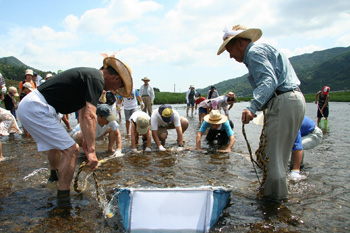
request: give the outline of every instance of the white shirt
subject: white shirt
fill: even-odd
[[[169,123],[163,121],[161,116],[158,111],[160,109],[158,108],[154,110],[151,117],[151,130],[158,130],[159,127],[166,127],[172,123],[173,122],[169,122]],[[173,123],[174,121],[174,126],[177,127],[181,126],[180,115],[174,110],[173,109],[174,118]]]
[[[148,84],[147,86],[143,85],[140,87],[140,91],[141,97],[145,87],[146,89],[147,87],[147,92],[151,99],[151,102],[152,100],[153,102],[155,97],[153,88]]]
[[[104,133],[108,130],[109,126],[112,130],[113,131],[117,130],[119,128],[119,124],[115,121],[112,121],[102,127],[101,127],[99,123],[97,122],[95,137],[96,138],[98,138],[104,135]],[[81,128],[79,123],[74,129],[72,133],[73,136],[74,134],[75,133],[81,131]]]
[[[142,111],[138,111],[134,112],[130,117],[130,120],[133,120],[131,121],[136,122],[137,118],[140,116],[146,116],[149,121],[150,119],[150,118],[148,114]]]
[[[139,92],[135,89],[133,89],[131,93],[130,97],[125,97],[123,98],[124,104],[124,109],[127,110],[131,110],[136,109],[138,105],[137,98],[139,96]]]

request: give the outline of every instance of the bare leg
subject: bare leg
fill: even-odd
[[[61,159],[58,167],[59,171],[59,184],[58,189],[61,190],[69,190],[74,174],[76,162],[78,158],[79,148],[78,144],[74,144],[74,145],[65,150],[62,151]],[[54,162],[58,162],[56,157]],[[50,167],[51,165],[51,160],[50,162]]]
[[[127,135],[130,136],[130,121],[128,120],[126,120],[126,127]]]
[[[0,140],[0,160],[4,159],[3,158],[2,151],[2,144]]]
[[[293,151],[292,156],[294,156],[294,158],[293,169],[291,170],[300,170],[301,162],[302,162],[303,152],[302,150],[295,150],[297,151]]]

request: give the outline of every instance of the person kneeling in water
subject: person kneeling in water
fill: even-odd
[[[108,152],[115,152],[113,156],[117,157],[121,156],[121,136],[118,123],[116,122],[117,118],[112,112],[111,107],[107,104],[99,104],[96,111],[97,119],[97,125],[96,129],[95,138],[96,139],[100,138],[109,133]],[[81,148],[84,144],[84,138],[82,132],[80,128],[80,123],[75,128],[72,134],[73,138]],[[116,151],[113,148],[115,141],[116,143]]]
[[[213,144],[216,139],[219,146],[227,146],[226,149],[219,150],[219,152],[230,152],[234,146],[235,140],[233,129],[233,124],[226,115],[221,114],[219,110],[212,110],[209,114],[204,117],[203,123],[197,134],[196,139],[196,144],[197,150],[201,150],[201,137],[205,132],[207,128],[211,128],[210,129],[205,139],[210,143],[208,144]]]

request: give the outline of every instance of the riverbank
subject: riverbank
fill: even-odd
[[[156,95],[154,102],[156,104],[161,104],[165,103],[170,104],[182,104],[186,103],[186,94],[184,93],[159,92],[158,92],[155,92],[155,97]],[[350,102],[350,92],[348,91],[340,91],[338,92],[330,92],[330,101],[333,102]],[[316,93],[311,93],[313,94],[304,94],[306,102],[314,102],[315,100]],[[240,102],[250,101],[253,97],[238,97],[237,99],[239,103]],[[206,94],[202,96],[206,97]]]

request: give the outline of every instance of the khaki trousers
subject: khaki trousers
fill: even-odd
[[[267,167],[267,177],[264,186],[264,196],[273,199],[284,199],[288,197],[287,171],[290,154],[292,147],[303,120],[305,112],[305,100],[303,94],[297,91],[292,91],[277,96],[270,100],[267,106],[265,132],[268,141],[265,150],[267,157],[268,155],[269,161]]]
[[[151,118],[152,112],[152,101],[150,96],[143,96],[141,97],[145,105],[145,108],[143,110],[146,114],[148,111],[148,114]]]

